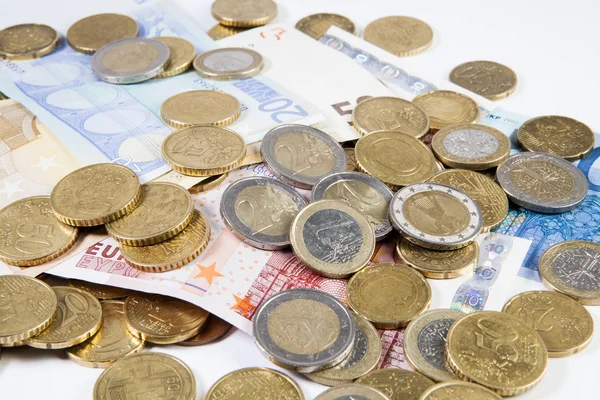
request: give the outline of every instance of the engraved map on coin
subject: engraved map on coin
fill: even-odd
[[[137,43],[128,43],[121,46],[117,47],[112,51],[106,53],[102,60],[104,67],[112,71],[119,73],[124,73],[137,71],[146,68],[154,63],[158,56],[158,51],[154,48],[144,43]]]
[[[299,210],[297,204],[289,195],[273,186],[252,186],[244,189],[239,193],[235,200],[235,209],[237,214],[241,221],[255,232],[273,236],[288,233],[292,222]]]
[[[562,170],[554,164],[536,160],[523,162],[511,170],[510,175],[512,182],[520,189],[525,192],[535,193],[535,197],[547,200],[551,200],[560,199],[572,192],[575,186],[575,181],[571,175]]]
[[[312,255],[322,261],[330,263],[345,263],[353,259],[361,249],[363,244],[363,239],[359,225],[352,217],[341,211],[333,209],[325,209],[316,212],[306,220],[303,230],[303,239],[306,246]]]
[[[356,180],[342,180],[331,185],[324,194],[323,199],[335,200],[342,201],[361,212],[369,221],[372,226],[376,227],[386,220],[388,215],[388,203],[379,192],[367,184]]]
[[[363,135],[382,130],[391,131],[398,131],[417,138],[424,136],[429,131],[429,119],[423,110],[412,102],[394,97],[374,97],[358,104],[355,108],[352,115],[352,120],[355,128]]]
[[[277,160],[285,167],[291,170],[296,174],[310,176],[320,176],[330,171],[334,166],[335,161],[332,150],[322,141],[317,137],[300,133],[289,133],[278,138],[275,143],[274,148],[274,153]]]
[[[454,68],[450,74],[450,80],[454,83],[491,100],[497,100],[508,96],[516,90],[517,80],[516,74],[509,68],[501,64],[489,61],[475,61],[462,64]]]

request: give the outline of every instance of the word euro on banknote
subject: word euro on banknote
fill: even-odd
[[[36,60],[16,62],[0,61],[0,90],[26,107],[44,123],[83,165],[104,162],[113,162],[128,166],[145,182],[170,170],[162,159],[160,147],[163,139],[172,131],[160,118],[160,105],[170,96],[188,90],[204,89],[224,91],[236,97],[242,103],[242,115],[231,128],[242,134],[247,143],[258,141],[271,128],[279,124],[293,122],[309,124],[319,121],[323,118],[316,108],[264,74],[253,78],[238,81],[220,82],[208,81],[198,76],[193,70],[167,79],[156,79],[133,85],[113,85],[98,80],[90,68],[91,56],[79,53],[70,48],[63,39],[60,46],[52,54]],[[198,54],[218,46],[182,12],[173,5],[165,1],[152,2],[106,0],[102,5],[113,12],[129,14],[139,23],[141,37],[179,36],[194,44]],[[69,21],[63,16],[45,15],[40,21],[51,25],[64,34],[73,22],[92,13],[84,2],[68,0],[54,11],[59,14],[62,9],[69,9]],[[10,25],[11,21],[1,21],[5,25]]]

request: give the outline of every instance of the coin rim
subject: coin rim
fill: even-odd
[[[209,314],[209,315],[205,323],[202,327],[200,331],[194,336],[184,341],[175,343],[180,346],[191,347],[201,346],[209,344],[219,340],[228,334],[232,329],[233,325],[226,321],[220,318],[213,314]],[[210,326],[210,325],[215,319],[221,321],[217,323],[226,323],[226,329],[222,331],[217,331],[217,334],[208,338],[207,340],[198,342],[194,340],[194,338],[206,331]]]
[[[392,96],[380,96],[376,97],[372,97],[361,102],[353,109],[351,119],[352,125],[359,134],[364,137],[376,132],[383,131],[403,133],[416,139],[422,139],[430,130],[430,119],[424,109],[411,101]],[[416,136],[401,130],[394,130],[386,129],[369,131],[361,125],[360,121],[357,120],[356,114],[358,110],[370,102],[381,101],[384,100],[390,100],[414,107],[419,111],[420,111],[425,118],[426,124],[425,128]]]
[[[246,48],[236,47],[224,47],[205,52],[197,56],[193,61],[193,67],[197,74],[204,78],[215,80],[236,80],[249,78],[256,75],[261,72],[264,67],[264,59],[261,54],[254,50]],[[203,61],[209,56],[226,51],[237,51],[252,55],[253,60],[252,63],[246,68],[228,71],[226,73],[206,67]]]
[[[31,60],[35,59],[40,58],[51,53],[55,50],[58,45],[60,38],[60,34],[53,28],[49,26],[44,24],[32,23],[24,23],[22,24],[18,24],[3,28],[0,32],[13,28],[21,26],[42,26],[50,29],[54,31],[55,37],[50,44],[45,47],[39,49],[33,50],[27,53],[18,53],[20,54],[5,52],[0,46],[0,59],[11,60]]]
[[[174,36],[159,36],[153,38],[168,45],[164,40],[166,38],[173,40],[179,41],[180,44],[186,47],[191,48],[193,54],[188,59],[184,59],[179,65],[174,65],[172,62],[172,58],[168,66],[165,70],[154,77],[156,79],[160,79],[173,76],[178,75],[188,70],[191,66],[196,56],[196,51],[194,45],[188,41],[182,38]]]

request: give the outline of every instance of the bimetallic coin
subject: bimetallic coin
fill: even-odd
[[[430,126],[429,118],[423,109],[409,101],[395,97],[374,97],[360,102],[354,109],[352,116],[352,122],[354,127],[360,134],[364,136],[376,131],[395,131],[407,134],[416,138],[420,138],[424,136],[428,133]]]
[[[205,125],[226,126],[231,124],[239,118],[241,111],[241,105],[235,97],[228,94],[212,90],[195,90],[177,94],[167,99],[161,106],[161,117],[169,125],[178,129],[195,125]]]
[[[519,294],[510,299],[504,306],[502,311],[518,318],[536,330],[546,345],[549,357],[565,357],[581,351],[590,343],[593,332],[593,320],[589,312],[577,301],[565,295],[556,292],[544,291],[527,291]]]
[[[591,153],[594,147],[595,141],[594,132],[586,125],[574,119],[562,116],[541,116],[526,121],[519,129],[517,133],[518,140],[522,147],[529,151],[548,153],[565,159],[571,161],[575,161],[585,157]]]
[[[503,189],[492,179],[480,173],[468,170],[452,169],[437,174],[428,181],[443,184],[453,187],[464,192],[476,202],[482,212],[483,218],[483,231],[486,232],[498,226],[505,218],[508,213],[509,205],[508,199]]]
[[[131,246],[143,246],[155,244],[171,238],[181,232],[192,221],[194,208],[193,201],[188,191],[176,184],[164,182],[151,182],[142,186],[142,197],[136,208],[128,214],[106,225],[108,233],[120,243]]]
[[[212,16],[222,25],[236,27],[254,27],[261,26],[266,24],[277,16],[277,4],[271,0],[217,0],[212,4],[211,12]]]
[[[142,189],[137,176],[131,169],[117,164],[94,164],[89,166],[78,169],[67,175],[57,183],[52,191],[50,198],[51,206],[56,217],[62,222],[72,226],[96,226],[110,222],[132,211],[136,206],[142,195]]]
[[[195,48],[193,44],[186,40],[178,37],[170,37],[164,36],[154,38],[154,39],[164,43],[169,47],[170,53],[170,62],[167,68],[155,77],[158,78],[163,78],[177,75],[182,73],[189,69],[192,64],[196,54]]]
[[[575,209],[584,201],[588,191],[588,182],[586,177],[579,169],[569,162],[558,157],[543,153],[528,152],[513,155],[498,167],[496,175],[496,180],[515,204],[530,210],[543,213],[561,213]]]
[[[360,212],[367,218],[373,229],[375,234],[376,240],[380,240],[384,238],[392,231],[392,227],[388,217],[389,209],[389,203],[392,199],[393,193],[384,183],[377,179],[365,174],[358,172],[339,172],[327,176],[320,180],[313,188],[311,194],[311,202],[322,200],[334,200],[342,202],[354,208]]]
[[[0,59],[19,60],[28,60],[38,58],[51,53],[56,47],[59,41],[60,36],[54,29],[46,25],[38,24],[20,24],[0,30]]]
[[[350,308],[371,322],[379,329],[396,329],[407,326],[409,322],[424,311],[429,308],[431,300],[431,289],[429,284],[419,272],[405,265],[399,264],[373,264],[353,276],[348,283],[347,294],[347,302]]]
[[[138,37],[139,29],[137,22],[133,19],[125,15],[108,13],[106,14],[98,14],[86,17],[76,22],[68,29],[66,37],[68,44],[77,51],[87,54],[93,54],[105,45],[123,39]]]
[[[52,324],[46,329],[39,334],[27,340],[26,344],[32,347],[44,349],[61,349],[73,346],[82,342],[94,335],[100,329],[102,322],[102,309],[99,300],[87,292],[71,287],[59,286],[53,288],[58,300],[58,304],[56,316]]]
[[[452,125],[442,129],[434,135],[431,145],[434,154],[446,165],[453,168],[461,168],[471,170],[485,170],[497,166],[509,157],[510,153],[510,141],[504,133],[496,129],[484,125],[474,124],[462,124],[460,125]]]
[[[347,384],[332,388],[322,393],[314,399],[316,400],[390,400],[390,398],[380,391],[369,386],[357,384]]]
[[[123,358],[141,351],[144,346],[144,341],[131,334],[126,326],[123,308],[125,304],[121,301],[117,301],[111,300],[102,302],[103,323],[100,329],[93,337],[82,343],[65,350],[69,358],[78,364],[86,367],[97,368],[103,368],[107,367],[119,359]]]
[[[271,400],[275,398],[290,400],[305,400],[302,391],[296,382],[288,376],[278,371],[267,368],[259,368],[255,367],[236,370],[226,375],[217,381],[209,390],[206,396],[205,400],[237,400],[241,399],[264,400]]]
[[[272,129],[265,135],[261,144],[260,153],[267,166],[271,172],[285,182],[300,188],[309,189],[325,176],[333,173],[345,171],[347,163],[344,150],[331,136],[317,129],[307,126],[295,125],[281,125]]]
[[[328,13],[320,13],[307,16],[298,21],[295,28],[315,39],[318,40],[325,34],[331,26],[335,26],[353,34],[355,33],[356,29],[355,24],[349,19],[341,15]]]
[[[116,41],[108,44],[100,48],[93,56],[91,62],[92,70],[99,79],[106,82],[116,84],[129,84],[141,82],[155,77],[167,69],[170,62],[170,50],[168,45],[160,41],[154,39],[140,38],[131,38]]]
[[[51,205],[50,196],[36,196],[17,200],[0,210],[0,221],[3,239],[0,243],[0,260],[8,264],[23,267],[39,265],[57,258],[69,250],[76,242],[79,232],[78,228],[64,224],[55,218]]]
[[[94,387],[93,400],[134,400],[138,398],[138,394],[162,397],[171,400],[196,400],[196,388],[195,379],[192,372],[187,365],[180,360],[170,355],[152,352],[130,356],[118,361],[105,370],[98,379]]]
[[[253,318],[253,336],[260,351],[272,362],[281,367],[305,373],[326,369],[339,363],[351,352],[355,338],[355,323],[351,313],[339,300],[327,293],[311,289],[291,289],[270,296],[258,308]]]
[[[430,119],[430,132],[434,133],[440,129],[450,125],[475,123],[479,116],[479,106],[474,100],[467,96],[453,91],[443,90],[436,90],[424,93],[414,98],[413,103],[422,108]]]
[[[398,239],[395,250],[396,255],[406,263],[420,272],[427,278],[436,279],[451,279],[465,274],[471,271],[477,264],[479,257],[479,246],[476,241],[465,247],[459,249],[443,251],[428,249],[414,244],[404,239]]]
[[[248,30],[248,28],[231,27],[219,24],[217,24],[210,29],[207,33],[209,37],[216,41]]]
[[[453,380],[454,381],[443,382],[435,385],[426,390],[418,400],[456,400],[460,399],[471,400],[502,400],[502,397],[496,393],[482,386],[468,382]]]
[[[445,185],[434,183],[420,183],[405,187],[397,192],[390,203],[390,216],[393,226],[406,240],[423,247],[434,250],[453,250],[468,246],[474,241],[481,231],[483,222],[481,211],[475,201],[463,192]]]
[[[450,81],[464,88],[491,100],[498,100],[509,96],[515,91],[517,84],[517,76],[513,70],[499,63],[488,61],[474,61],[464,63],[454,68],[450,74]]]
[[[191,347],[194,346],[200,346],[211,343],[220,339],[228,333],[232,329],[232,325],[212,314],[208,316],[206,321],[202,326],[200,332],[194,336],[184,341],[176,343],[179,345]]]
[[[58,305],[57,297],[52,288],[40,280],[24,276],[12,275],[1,275],[0,280],[0,306],[1,314],[0,335],[0,345],[8,345],[22,341],[40,333],[53,322]]]
[[[560,292],[574,298],[585,305],[600,305],[600,270],[598,262],[600,258],[600,244],[587,241],[572,240],[558,243],[547,249],[539,259],[538,268],[542,282],[549,288]]]
[[[283,248],[290,244],[290,228],[294,219],[300,210],[305,207],[307,203],[301,195],[291,187],[274,179],[263,177],[248,177],[239,180],[228,186],[222,195],[220,208],[223,221],[239,239],[255,247],[267,250],[275,250]]]
[[[548,356],[545,344],[535,330],[517,318],[502,312],[490,311],[482,311],[468,314],[455,322],[448,330],[446,350],[446,367],[461,379],[471,381],[486,387],[503,396],[512,396],[524,393],[534,387],[541,379],[546,369]]]
[[[432,153],[424,143],[407,134],[393,131],[382,131],[373,133],[361,138],[357,143],[355,149],[356,161],[360,170],[382,181],[392,189],[396,190],[403,186],[425,181],[433,176],[437,169],[436,161]]]
[[[370,223],[359,211],[341,202],[333,200],[322,200],[310,204],[300,211],[292,223],[290,233],[290,240],[294,253],[303,264],[318,274],[332,278],[343,278],[349,276],[363,268],[369,261],[373,255],[375,248],[375,236]]]
[[[410,56],[419,54],[425,51],[431,46],[433,39],[433,31],[429,25],[418,19],[405,16],[390,16],[375,20],[366,26],[363,35],[364,39],[389,52],[398,56]]]
[[[357,380],[356,383],[369,386],[379,390],[383,393],[388,396],[390,400],[418,400],[421,394],[430,387],[435,384],[432,380],[419,373],[407,370],[395,368],[386,368],[373,371]]]
[[[201,76],[205,78],[217,80],[236,80],[248,78],[257,74],[263,69],[264,65],[263,57],[257,52],[253,50],[244,48],[219,48],[201,54],[195,59],[193,64],[196,72]]]
[[[84,291],[88,292],[100,300],[111,300],[123,298],[128,296],[131,292],[130,290],[117,287],[97,284],[91,282],[79,280],[69,279],[68,282],[70,286]]]
[[[456,380],[455,376],[445,368],[445,361],[446,339],[449,328],[456,320],[461,318],[466,314],[462,312],[448,309],[437,309],[428,311],[423,313],[410,322],[404,333],[403,340],[404,355],[409,364],[416,370],[431,379],[438,382],[443,381]]]

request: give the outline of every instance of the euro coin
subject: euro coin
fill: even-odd
[[[131,292],[130,290],[112,286],[98,284],[86,281],[80,280],[69,279],[68,282],[70,286],[87,292],[91,294],[100,300],[112,300],[124,298],[128,296]]]
[[[257,52],[253,50],[244,48],[220,48],[200,54],[195,60],[193,64],[196,72],[201,76],[208,79],[221,80],[236,80],[248,78],[257,74],[263,69],[264,65],[263,57]]]
[[[194,90],[180,93],[170,97],[161,105],[161,117],[166,123],[175,128],[182,128],[194,125],[208,125],[223,126],[230,125],[239,118],[241,111],[241,106],[239,102],[235,97],[228,94],[212,90]]]
[[[243,32],[250,28],[245,28],[233,27],[217,24],[210,29],[207,33],[210,38],[216,41]]]
[[[458,399],[481,400],[502,400],[502,397],[496,393],[482,386],[472,383],[455,380],[437,384],[431,387],[424,392],[418,400],[454,400]]]
[[[179,345],[189,347],[196,346],[200,346],[211,343],[220,339],[226,335],[231,330],[233,326],[227,322],[216,316],[211,314],[208,317],[206,321],[202,326],[200,331],[194,336],[184,341],[176,343]]]
[[[123,39],[138,37],[139,29],[137,22],[130,17],[124,15],[109,13],[89,16],[80,20],[75,23],[68,29],[66,37],[68,44],[77,51],[87,54],[93,54],[105,45]]]
[[[60,36],[54,29],[46,25],[38,24],[22,24],[13,26],[0,30],[0,59],[17,60],[28,60],[42,57],[52,52],[57,46]]]
[[[348,32],[354,34],[356,30],[355,24],[349,19],[341,15],[328,13],[320,13],[307,16],[298,21],[295,28],[315,39],[318,40],[325,34],[331,26],[335,26]]]
[[[453,91],[443,90],[436,90],[424,93],[414,98],[413,103],[422,108],[430,119],[430,132],[434,133],[440,129],[450,125],[475,123],[479,117],[479,106],[474,100],[467,96]]]
[[[385,368],[373,371],[357,380],[356,383],[369,386],[379,390],[383,393],[388,396],[390,400],[418,400],[421,394],[435,383],[420,373],[407,370],[395,368]]]
[[[375,20],[367,25],[363,34],[364,39],[385,50],[400,57],[416,55],[424,52],[431,46],[433,39],[433,31],[429,25],[418,19],[406,16],[390,16]]]
[[[416,138],[420,138],[424,136],[429,132],[430,126],[430,122],[429,118],[423,109],[410,101],[395,97],[374,97],[360,102],[354,109],[352,116],[352,123],[354,127],[360,134],[364,136],[376,131],[395,131],[404,133]]]
[[[218,187],[224,182],[226,181],[229,176],[229,172],[217,175],[211,176],[204,179],[202,181],[187,190],[192,194],[197,194],[209,191]]]
[[[211,12],[212,16],[222,25],[236,27],[254,27],[261,26],[266,24],[277,16],[277,4],[271,0],[216,0],[212,5]]]
[[[255,367],[240,369],[232,372],[219,379],[209,390],[206,396],[206,400],[237,400],[245,398],[255,400],[270,400],[275,398],[289,400],[305,400],[302,391],[296,382],[288,376],[278,371],[272,369]]]
[[[346,153],[347,163],[346,171],[350,172],[354,171],[358,171],[358,167],[356,161],[355,152],[354,147],[350,148],[344,147],[344,152]]]
[[[390,400],[390,398],[380,391],[369,386],[357,384],[348,384],[332,388],[322,393],[314,399],[317,400],[346,400],[350,399],[371,400]]]
[[[187,40],[177,37],[171,37],[163,36],[154,38],[154,39],[164,43],[169,47],[170,53],[170,62],[167,68],[156,76],[156,78],[163,78],[177,75],[182,73],[189,69],[193,62],[196,53],[194,45]]]
[[[513,70],[501,64],[490,61],[474,61],[461,64],[453,69],[450,74],[450,81],[464,88],[491,100],[498,100],[509,96],[515,91],[517,84],[517,76]]]

